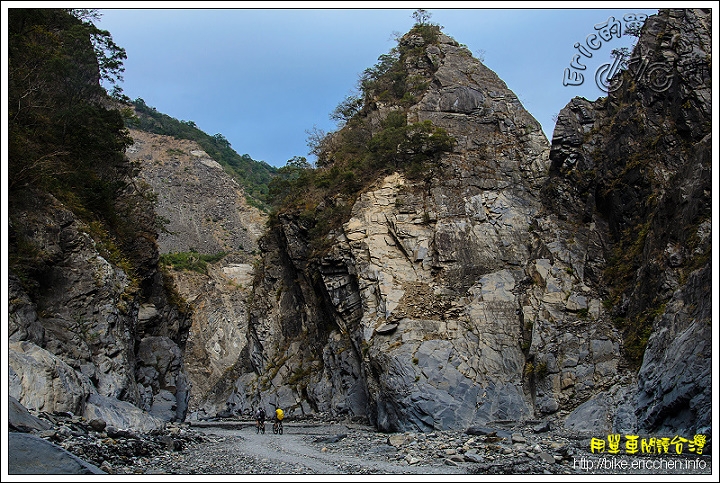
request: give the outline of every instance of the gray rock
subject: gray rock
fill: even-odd
[[[609,399],[606,393],[600,393],[581,405],[566,417],[564,424],[565,428],[572,431],[597,434],[607,434],[611,429],[608,419],[609,415]]]
[[[471,426],[465,430],[465,433],[470,435],[493,436],[497,434],[495,429],[483,426]]]
[[[144,408],[154,416],[167,421],[183,420],[187,410],[189,397],[186,377],[184,371],[182,352],[176,343],[168,337],[151,336],[143,339],[138,346],[137,355],[138,374],[142,375],[140,382],[153,388],[147,395],[150,401]]]
[[[31,342],[27,341],[9,343],[8,348],[9,374],[9,394],[27,408],[36,411],[66,411],[77,414],[82,413],[85,400],[94,390],[91,382],[55,355]]]
[[[99,432],[100,432],[104,431],[107,425],[105,421],[100,419],[91,419],[88,423],[93,430]]]
[[[538,453],[538,457],[548,464],[553,464],[556,462],[555,458],[551,455],[545,452]]]
[[[83,416],[88,420],[99,419],[106,422],[107,426],[106,431],[110,432],[111,427],[121,430],[131,430],[145,433],[161,429],[165,427],[165,421],[155,417],[127,402],[94,394],[88,398]]]
[[[397,329],[398,325],[397,323],[393,323],[391,324],[384,324],[377,328],[375,331],[377,334],[382,335],[389,334],[393,332]]]
[[[710,267],[708,264],[704,269],[691,275],[685,288],[677,291],[668,304],[665,314],[657,321],[656,330],[649,339],[645,357],[638,376],[638,396],[637,405],[638,425],[645,431],[652,429],[668,433],[683,429],[692,433],[711,426],[710,419],[711,369],[706,362],[711,355],[711,320]],[[684,308],[688,306],[694,309],[689,315]]]
[[[472,450],[464,453],[464,457],[465,461],[475,463],[479,463],[483,462],[483,457],[477,453],[477,451]]]
[[[320,437],[315,439],[314,442],[321,443],[336,443],[347,437],[347,434],[340,434],[329,437]]]
[[[28,432],[49,430],[51,426],[48,422],[38,418],[33,415],[21,404],[17,400],[11,396],[8,396],[8,424],[11,431]]]
[[[526,443],[527,441],[525,437],[520,433],[512,433],[511,438],[511,442],[514,443]]]
[[[30,434],[10,432],[8,436],[8,474],[13,475],[27,474],[42,475],[54,474],[59,475],[80,475],[103,474],[106,473],[93,465],[82,460],[64,449],[41,438]]]
[[[533,431],[536,433],[540,433],[550,431],[551,427],[549,421],[543,421],[533,427]]]

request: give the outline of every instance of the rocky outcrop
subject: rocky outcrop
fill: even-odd
[[[248,315],[247,302],[252,289],[253,264],[229,256],[218,263],[209,266],[206,274],[189,271],[171,271],[176,288],[192,309],[192,325],[183,357],[186,361],[188,379],[192,389],[189,402],[190,416],[196,418],[197,411],[201,409],[208,414],[214,414],[227,409],[226,402],[232,382],[225,380],[246,349],[248,337]]]
[[[425,54],[406,64],[409,76],[425,76],[429,87],[408,113],[408,122],[432,121],[458,140],[454,152],[441,156],[440,165],[427,183],[397,172],[378,180],[354,201],[350,219],[330,236],[329,248],[318,258],[309,250],[309,227],[302,218],[284,214],[262,245],[263,261],[250,314],[248,372],[237,378],[230,404],[239,412],[259,404],[280,404],[292,415],[317,410],[368,418],[382,431],[463,428],[496,420],[550,417],[574,431],[708,430],[699,413],[709,400],[707,371],[698,368],[710,355],[706,350],[682,364],[672,347],[705,346],[708,297],[692,272],[707,263],[709,251],[709,150],[707,81],[698,73],[706,61],[708,16],[703,11],[666,11],[648,21],[638,48],[675,69],[674,85],[662,91],[626,75],[624,86],[595,103],[576,98],[560,113],[551,150],[538,125],[499,78],[447,35],[434,44],[408,35],[400,41],[423,47]],[[668,363],[686,375],[687,385],[672,384],[673,373],[660,370]],[[392,108],[379,103],[370,115],[380,119]],[[639,375],[638,367],[653,320],[655,325]],[[672,334],[682,334],[681,341],[667,344]],[[348,201],[338,198],[327,203],[343,204]],[[661,142],[668,155],[658,155]]]
[[[708,121],[711,112],[710,41],[710,10],[665,10],[649,25],[648,34],[640,42],[651,59],[672,65],[673,84],[659,97],[652,89],[638,89],[644,106],[654,105],[655,114],[646,116],[660,138],[658,147],[665,152],[657,169],[665,175],[660,183],[660,195],[646,246],[647,252],[635,279],[648,281],[638,292],[632,292],[637,305],[629,304],[628,313],[665,301],[664,310],[652,319],[652,330],[638,376],[639,393],[637,400],[638,423],[641,430],[671,432],[683,429],[706,435],[711,429],[712,374],[710,370],[712,330],[711,299],[711,202],[711,127]],[[659,300],[653,298],[653,290],[657,290]]]
[[[278,280],[294,280],[295,295],[286,310],[296,305],[330,319],[328,344],[322,353],[322,371],[310,376],[303,390],[279,399],[279,387],[268,387],[265,399],[297,411],[322,408],[370,418],[381,430],[430,430],[436,428],[461,428],[486,421],[531,418],[536,412],[554,414],[562,404],[572,406],[574,394],[593,395],[597,384],[611,385],[620,358],[618,337],[609,323],[598,323],[602,312],[599,290],[586,282],[586,266],[599,262],[599,235],[587,228],[575,241],[557,226],[556,217],[545,212],[539,192],[549,169],[549,147],[538,125],[499,78],[450,38],[442,35],[438,44],[427,46],[428,57],[435,65],[428,90],[409,112],[410,122],[430,121],[459,139],[455,151],[443,157],[437,175],[428,183],[411,180],[399,173],[392,174],[361,194],[329,251],[316,263],[308,258],[307,228],[298,220],[284,217],[274,236],[291,265],[272,266],[279,274],[265,277],[269,284],[258,288],[269,295]],[[275,304],[260,296],[266,305],[252,325],[278,340],[288,326],[282,323],[282,298]],[[274,344],[264,345],[260,359],[283,360],[286,373],[292,373],[307,363]],[[319,318],[299,316],[304,335]],[[257,395],[239,386],[237,393],[251,399]],[[336,374],[363,381],[352,385]],[[412,74],[428,72],[420,63]],[[595,251],[588,261],[587,240]],[[579,236],[575,227],[564,229]]]
[[[559,114],[551,154],[551,183],[546,187],[547,204],[558,213],[571,213],[569,219],[605,222],[603,242],[608,246],[606,262],[602,266],[610,314],[623,337],[623,352],[632,369],[627,373],[637,374],[637,385],[628,382],[626,395],[619,401],[616,425],[649,432],[708,432],[711,383],[707,368],[710,357],[710,218],[711,214],[710,51],[710,12],[704,9],[663,10],[648,19],[627,70],[616,82],[610,95],[593,103],[576,98]]]
[[[712,285],[710,265],[708,263],[704,268],[691,274],[688,282],[676,291],[666,306],[664,313],[654,321],[654,329],[648,341],[648,345],[638,377],[637,416],[643,430],[672,432],[687,428],[694,434],[708,434],[712,426],[712,371],[709,362],[712,355],[711,297],[710,289]]]
[[[116,239],[96,225],[84,223],[66,206],[52,198],[39,197],[12,216],[13,236],[27,246],[35,272],[9,276],[9,354],[10,394],[32,411],[64,412],[102,419],[115,428],[151,431],[166,422],[182,420],[200,407],[211,413],[224,410],[232,381],[223,381],[246,348],[248,318],[246,304],[252,288],[258,238],[264,229],[265,215],[247,204],[242,189],[194,143],[132,130],[135,143],[128,151],[128,158],[137,166],[139,175],[133,180],[134,189],[144,192],[144,203],[130,203],[131,196],[119,197],[116,203],[134,219],[142,235],[130,240],[121,254]],[[193,252],[196,256],[221,254],[223,259],[203,272],[157,267],[160,255],[176,252]]]
[[[10,274],[9,289],[9,394],[31,411],[64,412],[81,415],[91,413],[95,406],[113,405],[121,407],[106,422],[121,427],[158,428],[166,421],[183,420],[187,409],[188,387],[181,382],[185,378],[181,355],[187,328],[184,318],[169,301],[159,274],[152,262],[156,250],[147,252],[146,238],[127,249],[141,251],[134,269],[121,258],[111,237],[95,226],[82,222],[67,208],[51,197],[38,196],[33,204],[25,205],[25,210],[13,213],[12,224],[13,234],[35,258],[32,273]],[[157,338],[164,341],[150,358],[137,350]],[[146,309],[152,307],[154,316],[140,324],[141,304]],[[157,367],[156,360],[173,360],[159,371],[147,370]],[[160,414],[162,419],[152,418],[151,411]],[[133,416],[123,415],[131,409]]]
[[[199,409],[211,414],[226,410],[226,402],[233,381],[224,380],[247,346],[248,320],[247,299],[251,295],[259,238],[265,229],[266,215],[247,203],[242,188],[212,159],[194,142],[131,129],[134,144],[128,150],[128,156],[139,168],[137,182],[147,184],[156,198],[155,211],[163,226],[158,237],[160,255],[194,252],[196,257],[203,255],[218,255],[222,258],[201,271],[167,268],[166,274],[188,308],[191,326],[183,353],[175,352],[170,360],[158,361],[163,368],[147,368],[148,380],[163,379],[168,367],[177,366],[184,357],[187,380],[172,381],[168,386],[190,389],[188,403],[191,416],[195,418]],[[155,347],[168,341],[154,340],[149,346],[140,346],[139,357],[141,361],[147,358],[154,360]],[[166,406],[171,399],[168,394],[153,390],[153,397],[157,399],[159,393]],[[152,318],[152,308],[141,308],[141,314]]]

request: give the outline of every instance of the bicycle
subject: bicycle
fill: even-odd
[[[275,420],[273,424],[273,433],[282,435],[283,433],[283,424],[281,420]]]
[[[265,421],[256,420],[256,434],[261,434],[259,433],[265,434]]]

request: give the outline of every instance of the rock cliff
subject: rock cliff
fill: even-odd
[[[10,395],[32,410],[83,413],[95,419],[133,413],[124,403],[150,414],[133,420],[132,426],[147,428],[166,421],[249,413],[259,405],[283,407],[290,417],[314,414],[365,419],[382,431],[462,429],[495,421],[546,419],[571,430],[601,437],[609,432],[708,434],[711,428],[711,255],[710,14],[705,10],[662,10],[647,20],[628,68],[608,96],[595,102],[575,98],[560,112],[551,144],[504,82],[449,36],[426,37],[414,29],[400,39],[402,72],[417,88],[411,101],[393,102],[382,96],[366,99],[359,113],[374,136],[401,114],[402,126],[434,126],[453,138],[452,148],[435,151],[431,169],[420,176],[409,169],[383,169],[355,194],[333,193],[307,211],[290,207],[268,217],[246,204],[238,185],[194,143],[136,131],[127,154],[140,170],[134,182],[156,202],[146,234],[133,249],[145,270],[135,276],[110,254],[101,237],[52,197],[12,216],[13,229],[43,250],[43,266],[34,292],[18,276],[10,276]],[[166,255],[219,256],[198,272],[176,267]],[[324,211],[348,215],[319,237],[313,216]],[[350,123],[327,139],[335,153],[342,152],[341,140],[358,126]],[[338,169],[330,154],[318,171]],[[406,146],[395,154],[413,156],[420,149]]]
[[[443,35],[431,45],[418,36],[406,35],[401,42],[423,48],[425,53],[406,65],[409,75],[424,76],[429,87],[407,113],[408,123],[430,120],[458,140],[429,181],[418,181],[396,171],[362,192],[352,203],[350,219],[330,235],[330,248],[319,257],[308,249],[311,225],[292,211],[282,215],[262,243],[263,261],[250,315],[249,359],[229,401],[239,412],[259,403],[282,405],[291,415],[317,411],[369,418],[382,431],[458,428],[494,420],[544,417],[581,432],[709,430],[710,295],[708,286],[710,252],[709,13],[697,10],[664,11],[648,20],[635,55],[660,67],[674,80],[668,89],[657,88],[658,78],[633,78],[634,70],[623,75],[624,84],[596,103],[574,98],[560,114],[551,148],[536,123],[500,79],[451,38]],[[394,107],[376,103],[370,115],[382,120]],[[683,372],[686,383],[677,385],[666,363]],[[697,349],[688,360],[677,352],[692,345]]]
[[[241,252],[252,253],[257,247],[257,239],[263,233],[266,216],[246,203],[242,190],[238,184],[226,174],[221,165],[207,155],[195,142],[131,129],[130,133],[135,143],[127,149],[128,158],[140,167],[138,179],[148,184],[156,196],[155,210],[161,226],[158,236],[159,249],[162,254],[195,251],[202,254]]]
[[[10,274],[8,317],[9,341],[9,394],[30,410],[85,415],[88,419],[101,418],[114,427],[147,431],[163,426],[165,421],[183,420],[186,414],[190,388],[184,371],[183,354],[189,319],[171,300],[164,286],[162,274],[157,271],[157,249],[148,220],[135,219],[149,231],[136,240],[134,270],[118,253],[118,249],[110,237],[97,226],[81,221],[65,206],[52,197],[39,195],[22,209],[14,212],[11,221],[13,236],[35,255],[32,273]]]
[[[117,430],[153,431],[168,422],[184,420],[190,391],[182,357],[189,325],[184,307],[179,307],[158,266],[157,239],[151,193],[133,181],[133,167],[123,152],[132,142],[124,125],[123,112],[101,85],[101,78],[113,82],[119,75],[126,52],[115,44],[108,32],[98,29],[87,19],[93,12],[67,9],[22,9],[9,10],[9,107],[8,260],[8,397],[35,413],[61,413],[98,421]]]
[[[188,252],[191,256],[216,255],[222,259],[199,271],[167,267],[166,274],[189,310],[191,323],[185,347],[186,371],[192,387],[189,403],[191,410],[203,409],[212,414],[226,409],[225,402],[215,394],[228,372],[237,361],[247,344],[247,300],[252,287],[254,266],[258,250],[258,239],[263,233],[267,216],[246,202],[243,191],[229,175],[194,142],[132,129],[131,134],[135,143],[127,150],[128,158],[139,165],[138,182],[146,183],[156,195],[155,211],[163,224],[158,237],[158,249],[162,255]]]
[[[602,267],[609,305],[608,314],[623,335],[626,360],[639,371],[626,396],[630,408],[621,412],[630,428],[636,417],[638,428],[643,431],[689,429],[706,432],[710,425],[711,378],[710,365],[712,332],[711,319],[711,236],[710,11],[690,10],[663,10],[648,19],[625,74],[617,80],[610,95],[593,103],[574,98],[559,115],[551,152],[550,182],[545,190],[549,206],[557,212],[573,214],[575,219],[604,220],[603,243],[608,247]]]
[[[297,295],[262,310],[265,315],[252,322],[269,334],[281,334],[289,324],[280,316],[299,304],[313,307],[313,314],[294,317],[304,335],[320,314],[330,318],[328,347],[297,362],[285,352],[287,373],[314,364],[324,371],[313,371],[302,386],[290,393],[277,390],[277,403],[289,408],[343,411],[356,416],[367,416],[382,430],[423,430],[464,427],[489,420],[522,419],[555,412],[562,406],[571,410],[576,392],[588,397],[601,385],[612,384],[620,357],[618,335],[603,318],[600,288],[587,281],[588,266],[600,262],[600,235],[594,227],[566,226],[545,209],[540,194],[549,170],[549,146],[538,125],[503,82],[454,40],[442,34],[436,44],[424,45],[422,37],[409,35],[402,42],[424,46],[425,52],[410,68],[410,75],[430,75],[426,92],[408,112],[409,122],[431,121],[459,140],[453,152],[446,154],[432,180],[417,182],[397,172],[379,180],[353,203],[351,217],[334,236],[332,248],[319,260],[310,260],[304,251],[306,230],[296,218],[282,218],[275,234],[288,256],[294,273],[271,278],[295,282]],[[381,106],[376,115],[388,115]]]

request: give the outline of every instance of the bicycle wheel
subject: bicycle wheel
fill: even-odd
[[[278,433],[282,435],[283,433],[283,425],[281,421],[278,425]]]

